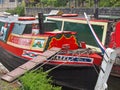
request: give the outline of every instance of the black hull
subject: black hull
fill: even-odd
[[[86,66],[87,67],[83,66],[85,67],[81,66],[82,67],[78,66],[80,67],[76,66],[77,67],[73,66],[61,66],[53,70],[49,73],[50,77],[51,75],[54,81],[54,84],[60,85],[68,88],[72,88],[74,90],[83,90],[81,89],[88,90],[94,90],[94,89],[98,76],[97,72],[96,72],[94,67]],[[53,65],[48,64],[44,66],[45,67],[43,68],[47,70],[52,68],[53,67],[55,66]]]
[[[24,59],[20,57],[16,56],[2,48],[1,46],[0,48],[0,62],[10,71],[14,70],[14,69],[28,61],[27,59]]]
[[[52,76],[53,82],[53,84],[63,86],[63,90],[65,90],[64,87],[66,88],[66,87],[73,90],[83,90],[81,89],[88,90],[94,90],[95,85],[97,80],[98,75],[93,66],[68,66],[62,65],[57,68],[52,70],[49,74],[49,76]],[[10,71],[14,70],[14,69],[28,61],[29,60],[24,59],[14,55],[0,47],[0,62]],[[43,66],[44,70],[48,70],[56,66],[52,64],[47,64]]]

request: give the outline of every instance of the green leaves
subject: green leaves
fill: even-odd
[[[120,1],[118,0],[100,0],[99,6],[102,7],[119,7],[120,5]]]
[[[94,6],[94,0],[30,0],[30,3],[28,3],[34,6],[38,5],[46,7],[65,7],[69,4],[70,5],[75,5],[75,4],[79,6],[77,7],[83,7],[85,4],[85,7],[89,7],[87,6],[91,7]],[[99,7],[119,7],[120,5],[120,0],[98,0],[99,2]],[[36,4],[33,3],[37,2],[36,3]]]
[[[6,12],[8,12],[14,15],[14,14],[18,14],[20,16],[24,16],[25,14],[25,6],[24,5],[20,5],[18,6],[14,9],[7,10]]]
[[[61,87],[56,87],[52,85],[51,86],[52,81],[50,77],[48,79],[48,73],[44,72],[43,71],[41,68],[40,70],[35,72],[31,71],[26,73],[25,75],[20,78],[20,80],[23,86],[22,90],[61,90]]]

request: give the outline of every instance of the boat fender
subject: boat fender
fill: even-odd
[[[82,41],[81,43],[80,41],[80,45],[82,49],[83,47],[85,50],[86,47],[86,43]]]

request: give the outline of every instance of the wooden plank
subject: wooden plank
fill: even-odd
[[[47,59],[51,57],[61,50],[62,49],[54,47],[50,49],[41,54],[41,55],[34,58],[32,60],[25,63],[12,71],[7,73],[7,74],[1,77],[1,79],[7,81],[8,82],[12,82],[13,81],[22,75],[26,72],[32,69],[41,63],[42,63],[47,60]]]
[[[18,77],[20,76],[18,75],[23,75],[27,70],[22,69],[20,68],[16,68],[16,69],[2,76],[1,79],[6,80],[4,81],[10,82],[14,80]]]

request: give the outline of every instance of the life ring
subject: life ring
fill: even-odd
[[[62,14],[62,17],[77,17],[79,15],[77,14]]]
[[[27,21],[31,20],[35,20],[37,18],[33,17],[18,17],[18,20],[23,21],[29,20]]]

